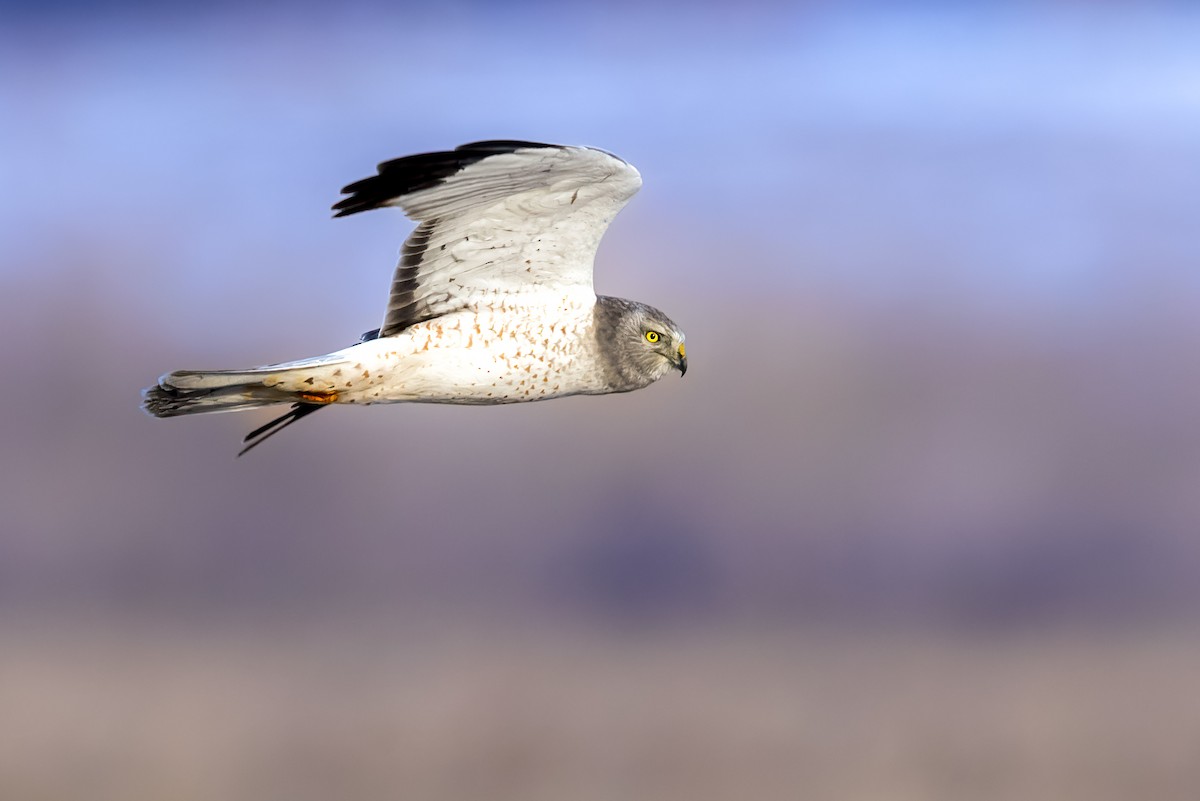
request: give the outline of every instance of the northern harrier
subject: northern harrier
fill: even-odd
[[[379,164],[378,174],[347,186],[334,208],[338,217],[386,206],[397,206],[419,224],[404,243],[381,328],[364,334],[358,343],[324,356],[244,370],[171,372],[143,393],[145,411],[159,417],[229,411],[287,403],[292,409],[246,436],[244,453],[290,424],[327,405],[414,402],[488,405],[542,400],[569,395],[624,392],[648,386],[674,368],[683,374],[687,367],[683,333],[664,313],[642,303],[594,294],[592,260],[607,225],[642,184],[638,171],[622,160],[601,150],[515,141],[483,141],[446,151],[411,156]]]

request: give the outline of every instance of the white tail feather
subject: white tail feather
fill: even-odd
[[[143,407],[151,416],[166,417],[204,413],[227,412],[304,400],[303,394],[319,394],[329,383],[328,374],[333,366],[346,362],[343,356],[325,356],[317,358],[243,370],[209,371],[176,371],[161,377],[157,385],[143,391]]]

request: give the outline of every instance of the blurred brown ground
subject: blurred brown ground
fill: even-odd
[[[987,638],[908,632],[751,631],[738,626],[621,635],[578,627],[442,624],[407,627],[364,619],[302,623],[178,627],[97,619],[86,627],[43,622],[0,626],[0,793],[4,798],[112,801],[232,799],[581,799],[985,799],[1191,800],[1200,784],[1200,695],[1193,692],[1200,661],[1196,632],[1043,633]]]

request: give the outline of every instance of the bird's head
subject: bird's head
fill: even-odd
[[[611,368],[630,389],[643,387],[663,377],[673,368],[685,375],[687,368],[685,336],[674,322],[659,310],[644,304],[613,298],[603,297],[598,305],[597,335],[602,352]]]

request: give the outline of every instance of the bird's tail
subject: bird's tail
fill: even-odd
[[[233,411],[285,403],[299,402],[325,404],[337,400],[329,376],[331,366],[345,360],[338,358],[320,357],[313,359],[242,370],[200,371],[176,371],[161,377],[157,384],[143,391],[143,409],[153,416],[162,417]]]
[[[158,384],[143,390],[143,409],[155,417],[171,417],[195,414],[234,411],[288,402],[294,399],[294,394],[263,382],[270,376],[257,371],[177,371],[160,377]]]
[[[172,372],[161,377],[157,384],[143,391],[143,409],[153,416],[162,417],[233,411],[286,403],[325,405],[338,400],[335,384],[341,374],[340,367],[349,361],[342,353],[242,370],[193,371],[185,370]]]
[[[162,376],[156,385],[143,390],[143,409],[155,417],[166,417],[234,411],[286,403],[293,404],[290,410],[249,434],[239,456],[292,423],[337,400],[334,381],[346,359],[336,354],[317,358],[244,370],[208,371],[178,371]]]

